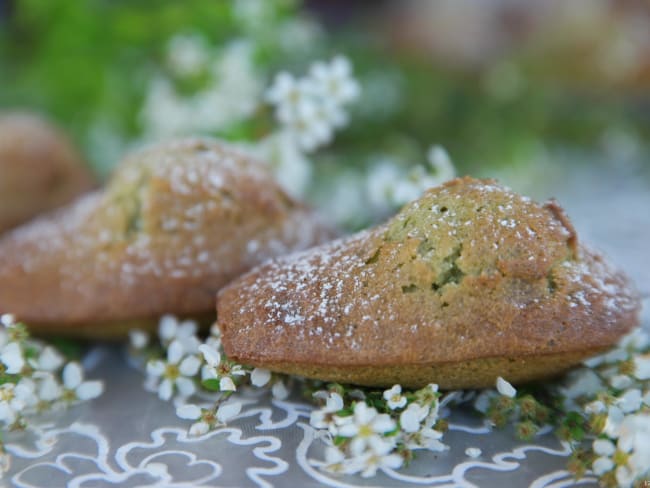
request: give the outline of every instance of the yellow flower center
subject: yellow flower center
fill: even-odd
[[[366,424],[359,426],[359,430],[358,435],[360,437],[368,437],[373,436],[374,432],[370,425]]]
[[[617,450],[614,454],[612,458],[612,459],[617,466],[625,466],[628,464],[629,454],[620,450]]]
[[[168,364],[166,367],[164,375],[167,379],[171,380],[175,380],[180,376],[180,372],[178,366],[174,364]]]

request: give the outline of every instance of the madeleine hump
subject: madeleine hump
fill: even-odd
[[[600,255],[578,243],[576,232],[561,208],[553,201],[541,205],[490,180],[479,180],[465,177],[428,190],[423,197],[409,204],[385,224],[307,251],[268,261],[221,290],[218,297],[218,320],[226,353],[233,361],[310,378],[372,386],[387,386],[398,383],[412,388],[435,382],[445,389],[492,387],[498,375],[517,383],[553,376],[611,347],[638,323],[639,298],[625,275],[609,266]]]
[[[288,196],[277,184],[265,165],[217,141],[206,139],[182,139],[145,148],[126,157],[105,189],[85,197],[55,213],[13,230],[0,239],[0,313],[10,312],[37,332],[96,337],[124,336],[130,327],[154,325],[165,312],[187,317],[214,313],[216,292],[229,281],[268,258],[312,246],[330,237],[329,232],[314,213]]]

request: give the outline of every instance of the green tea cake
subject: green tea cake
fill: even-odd
[[[638,322],[639,300],[626,277],[609,266],[600,255],[579,244],[575,230],[560,207],[553,201],[542,206],[490,180],[462,178],[428,190],[422,198],[409,204],[384,225],[290,256],[271,260],[225,287],[218,295],[218,321],[226,354],[237,362],[317,379],[374,386],[389,386],[396,383],[415,388],[433,382],[447,389],[493,386],[498,375],[516,383],[552,376],[612,346]]]

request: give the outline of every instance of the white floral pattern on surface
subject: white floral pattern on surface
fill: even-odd
[[[242,410],[228,425],[202,435],[190,435],[185,422],[175,416],[174,406],[141,389],[142,378],[126,365],[118,350],[103,350],[98,368],[92,375],[106,378],[105,408],[81,406],[50,416],[49,422],[33,427],[26,433],[13,433],[7,440],[7,448],[12,457],[12,464],[5,478],[13,486],[24,488],[45,487],[118,487],[263,486],[316,486],[322,484],[337,487],[360,486],[368,482],[359,476],[340,476],[320,469],[318,459],[322,459],[325,446],[309,423],[312,407],[298,399],[278,400],[263,391],[241,391]],[[492,432],[485,423],[461,411],[451,419],[450,431],[445,435],[451,449],[442,453],[425,452],[417,457],[409,467],[399,472],[385,467],[371,483],[377,486],[430,486],[484,487],[504,485],[504,477],[525,476],[525,484],[539,488],[556,488],[574,486],[574,481],[563,469],[569,451],[547,431],[530,444],[514,442],[511,432]],[[481,458],[474,459],[464,454],[467,447],[480,447],[482,452]],[[589,478],[580,483],[594,484]]]

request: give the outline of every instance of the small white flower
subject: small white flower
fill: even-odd
[[[242,376],[246,374],[241,365],[230,364],[226,361],[222,361],[221,353],[206,344],[199,345],[199,350],[207,363],[201,369],[201,376],[203,381],[214,379],[219,381],[219,391],[236,391],[236,386],[233,380],[232,376]]]
[[[177,416],[184,419],[197,421],[190,426],[189,435],[194,436],[203,435],[216,426],[220,424],[224,424],[228,421],[234,419],[240,412],[243,405],[239,402],[229,402],[223,404],[218,407],[215,415],[213,411],[200,408],[199,406],[192,404],[186,404],[178,406],[176,410]]]
[[[411,433],[421,429],[422,423],[429,413],[429,406],[423,406],[417,403],[410,403],[406,409],[400,414],[400,424],[403,431]]]
[[[195,321],[189,320],[179,322],[177,318],[171,315],[164,315],[159,322],[159,335],[163,344],[168,345],[174,341],[176,341],[182,345],[184,352],[188,354],[196,354],[201,343],[196,335],[198,327]]]
[[[407,399],[401,394],[402,390],[401,385],[397,384],[390,389],[383,392],[383,397],[387,402],[388,407],[392,410],[404,407],[407,403]]]
[[[593,396],[604,388],[603,383],[596,372],[588,368],[581,368],[568,374],[563,386],[560,391],[566,399],[565,402],[566,409],[576,409],[574,400],[580,397],[587,396]]]
[[[321,93],[324,98],[328,99],[337,104],[344,105],[358,98],[360,91],[360,87],[358,83],[352,76],[352,66],[349,60],[343,56],[337,56],[329,63],[321,62],[317,62],[312,65],[310,71],[310,75],[313,80],[317,90]]]
[[[635,370],[634,375],[637,379],[642,380],[646,380],[650,379],[650,353],[645,355],[641,355],[634,357],[634,362]]]
[[[284,124],[292,123],[305,105],[311,103],[311,96],[313,93],[313,84],[310,80],[302,79],[297,79],[292,75],[286,72],[280,72],[276,76],[272,86],[266,91],[266,100],[270,103],[276,106],[276,113],[278,120]]]
[[[195,75],[201,71],[206,65],[209,58],[204,39],[196,34],[190,35],[175,35],[169,42],[167,49],[168,62],[171,68],[178,74],[182,76],[190,76]]]
[[[368,448],[375,450],[375,451],[383,449],[386,444],[391,443],[382,435],[395,429],[396,427],[395,421],[386,414],[379,414],[375,408],[369,406],[364,402],[355,403],[353,415],[350,420],[339,428],[339,435],[352,438],[350,445],[350,451],[355,456],[359,456]]]
[[[511,384],[501,377],[497,377],[496,386],[497,390],[500,394],[509,398],[514,398],[516,395],[516,390]]]
[[[196,388],[192,377],[196,375],[200,367],[200,361],[196,356],[192,355],[184,356],[184,347],[175,339],[169,346],[167,353],[167,361],[157,360],[150,360],[147,364],[147,371],[148,375],[160,380],[158,387],[158,394],[161,399],[166,401],[170,400],[176,388],[182,397],[187,397],[193,394]]]
[[[134,329],[129,331],[130,346],[137,350],[142,349],[148,345],[149,341],[149,334],[146,332],[138,329]]]
[[[497,397],[497,393],[493,390],[484,390],[479,393],[474,401],[473,405],[476,410],[482,413],[486,413],[490,406],[493,399]]]
[[[429,163],[434,172],[435,177],[440,183],[454,178],[456,174],[455,168],[446,150],[441,145],[433,145],[429,150],[427,157]]]
[[[482,452],[483,451],[479,448],[473,447],[469,447],[465,450],[465,454],[469,457],[475,459],[481,456]]]
[[[398,454],[386,452],[376,452],[371,450],[363,453],[356,457],[350,460],[349,465],[346,471],[350,474],[360,472],[361,476],[366,478],[375,476],[378,470],[382,471],[386,469],[394,470],[399,468],[403,465],[404,459]]]
[[[624,349],[631,349],[635,351],[641,351],[647,348],[650,344],[650,335],[642,327],[638,327],[632,331],[632,332],[621,339],[619,343],[619,348]]]
[[[252,385],[258,387],[262,387],[266,385],[270,381],[271,377],[271,373],[269,370],[261,368],[254,368],[250,376]]]
[[[11,374],[19,374],[22,370],[25,364],[25,362],[20,345],[16,342],[11,342],[5,345],[0,354],[0,361],[4,364],[6,373]]]
[[[37,400],[34,389],[35,387],[33,381],[27,378],[23,378],[17,384],[7,383],[0,385],[0,422],[2,422],[7,426],[14,424],[25,411],[36,404]]]
[[[6,313],[1,315],[0,316],[0,324],[1,324],[5,327],[9,327],[15,324],[15,316],[12,314]]]
[[[310,425],[318,429],[328,429],[334,436],[338,431],[337,426],[333,419],[333,415],[343,409],[344,405],[343,399],[339,393],[332,392],[326,395],[326,403],[323,407],[313,410],[310,415]]]
[[[79,363],[75,362],[69,362],[64,368],[62,373],[64,390],[63,397],[68,402],[89,400],[99,397],[103,392],[103,383],[100,381],[84,381],[83,375],[83,371]]]

